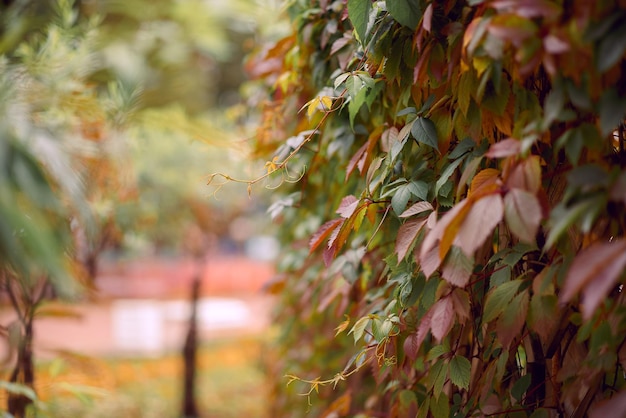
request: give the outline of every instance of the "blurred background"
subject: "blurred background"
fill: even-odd
[[[82,417],[265,417],[267,376],[264,366],[271,357],[265,343],[273,337],[269,317],[273,300],[262,289],[273,276],[272,262],[278,251],[266,213],[268,192],[249,195],[245,184],[207,187],[209,174],[220,171],[236,178],[255,178],[263,168],[249,156],[248,146],[256,121],[255,109],[243,104],[254,99],[255,86],[247,81],[243,65],[260,38],[279,37],[284,31],[279,0],[5,0],[0,3],[0,330],[2,334],[0,411],[17,416]]]

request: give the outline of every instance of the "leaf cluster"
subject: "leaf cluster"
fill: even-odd
[[[320,416],[581,416],[594,409],[617,413],[626,396],[623,359],[626,311],[622,290],[626,268],[626,163],[624,117],[626,110],[625,36],[626,12],[619,2],[501,1],[331,1],[307,2],[291,0],[286,7],[294,29],[252,60],[264,69],[255,73],[267,94],[257,138],[257,153],[270,161],[287,139],[312,128],[317,132],[288,156],[289,162],[308,168],[300,183],[280,190],[291,197],[272,209],[272,217],[282,221],[281,236],[287,249],[281,262],[281,309],[276,318],[285,322],[277,371],[294,376],[331,375],[354,366],[357,357],[369,364],[334,389],[320,387],[323,379],[310,380],[321,399],[310,406]],[[298,401],[277,387],[275,403],[280,416],[297,416]],[[344,315],[354,318],[337,326]]]

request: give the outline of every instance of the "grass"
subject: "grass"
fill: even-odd
[[[93,358],[70,353],[60,353],[58,359],[37,365],[37,394],[45,405],[45,410],[36,415],[54,418],[107,418],[112,417],[135,418],[156,418],[179,417],[181,407],[182,359],[179,353],[174,353],[158,358]],[[260,337],[244,337],[205,343],[198,352],[197,401],[202,418],[267,418],[267,377],[262,370],[264,343]]]

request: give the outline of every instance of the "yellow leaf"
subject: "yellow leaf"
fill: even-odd
[[[330,111],[332,107],[333,100],[331,97],[327,96],[323,96],[319,98],[324,111]]]

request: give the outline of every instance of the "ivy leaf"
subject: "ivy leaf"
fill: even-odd
[[[348,0],[348,16],[362,44],[366,44],[367,30],[369,17],[372,7],[372,2],[369,0]]]
[[[471,365],[470,361],[466,358],[459,355],[455,355],[451,360],[449,364],[450,379],[452,383],[461,389],[469,389],[470,378],[471,370]]]
[[[419,117],[415,119],[414,123],[411,128],[411,133],[415,139],[418,143],[422,143],[430,146],[437,150],[438,150],[438,142],[436,128],[434,123],[429,119],[423,117]]]
[[[537,231],[542,218],[542,208],[536,196],[531,193],[521,189],[513,188],[508,192],[504,198],[504,216],[507,224],[512,233],[518,237],[523,242],[531,244],[535,243]]]
[[[388,11],[397,22],[413,30],[417,27],[422,16],[422,12],[417,1],[413,0],[386,0],[386,7]],[[370,0],[364,0],[368,2]]]
[[[413,219],[406,222],[400,226],[396,239],[395,248],[398,258],[398,262],[404,259],[409,249],[414,242],[426,222],[427,218],[422,218],[420,219]]]
[[[612,242],[597,243],[586,249],[576,256],[569,269],[559,298],[562,303],[570,302],[582,289],[583,295],[582,312],[585,319],[589,320],[598,307],[606,297],[618,279],[623,274],[626,267],[626,239],[618,239]]]

